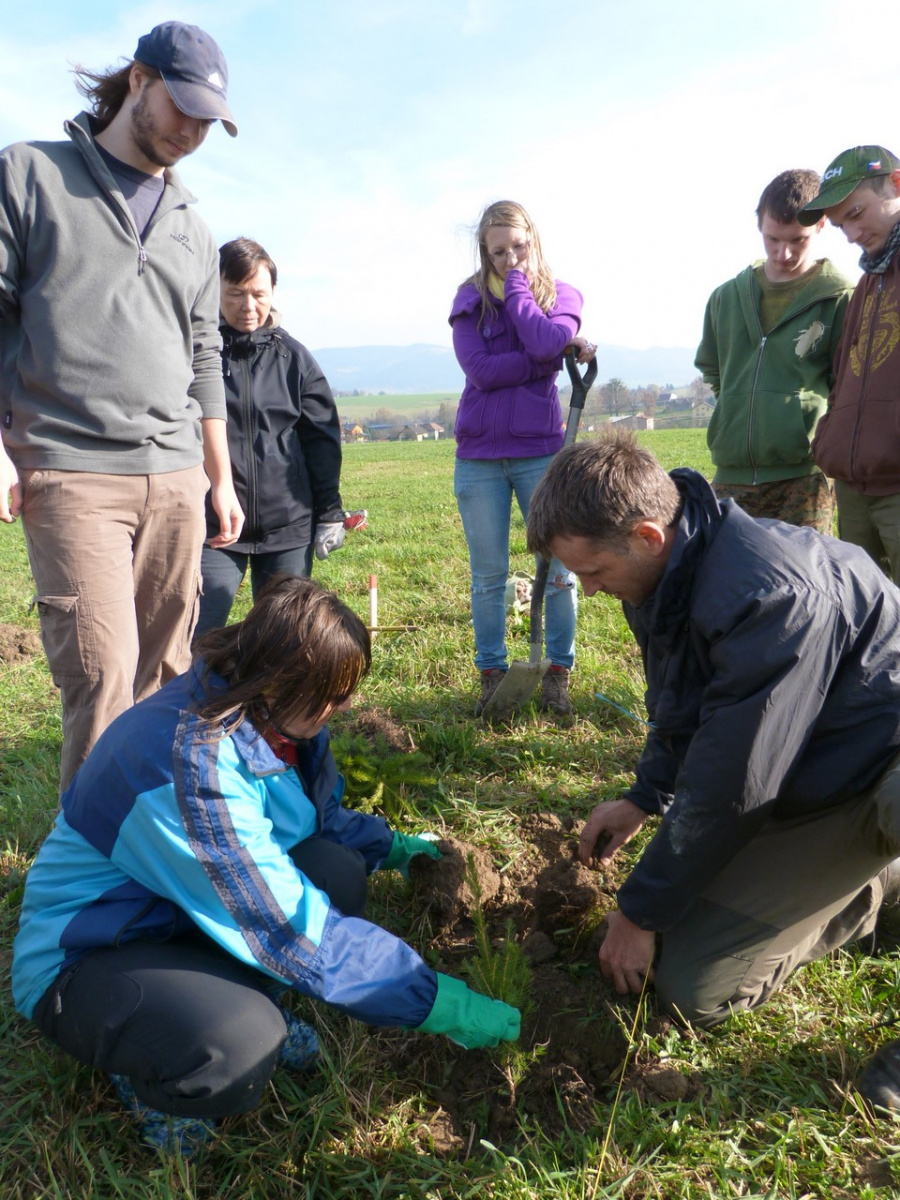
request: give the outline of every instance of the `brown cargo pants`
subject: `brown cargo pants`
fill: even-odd
[[[201,465],[181,471],[151,475],[118,475],[37,469],[22,472],[22,515],[40,619],[42,640],[54,680],[61,693],[64,726],[59,790],[63,791],[99,735],[117,715],[187,668],[190,661],[190,640],[197,613],[200,584],[199,561],[205,531],[204,498],[209,483]]]

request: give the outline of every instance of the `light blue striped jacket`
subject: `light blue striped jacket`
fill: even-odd
[[[27,878],[11,978],[16,1008],[27,1017],[59,972],[89,950],[138,938],[163,940],[196,926],[237,959],[369,1023],[415,1028],[429,1016],[436,994],[436,975],[407,944],[366,920],[344,916],[297,869],[287,851],[312,835],[358,849],[371,872],[382,866],[394,835],[382,819],[342,807],[343,784],[330,750],[327,729],[302,747],[298,769],[285,766],[247,720],[218,742],[192,709],[206,689],[224,686],[215,675],[203,680],[202,663],[195,667],[119,717],[102,736],[63,797],[61,811]]]

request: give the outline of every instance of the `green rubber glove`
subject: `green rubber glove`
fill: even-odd
[[[395,831],[393,835],[393,841],[389,852],[383,863],[382,869],[396,868],[406,877],[408,877],[408,866],[411,859],[416,856],[423,854],[434,860],[441,859],[442,855],[435,843],[423,837],[405,834]]]
[[[426,1019],[418,1028],[417,1032],[442,1033],[467,1049],[497,1045],[502,1040],[515,1040],[519,1037],[521,1017],[519,1010],[503,1002],[473,991],[461,980],[437,972],[437,994],[431,1011]]]

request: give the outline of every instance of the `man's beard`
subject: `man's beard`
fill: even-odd
[[[154,141],[158,134],[156,123],[148,110],[146,87],[134,105],[130,115],[130,128],[133,141],[147,160],[157,166],[163,168],[171,167],[181,156],[170,155],[164,158],[156,147]]]

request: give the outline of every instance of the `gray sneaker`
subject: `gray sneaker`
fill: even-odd
[[[569,714],[572,708],[568,690],[570,675],[570,669],[552,664],[543,678],[538,705],[540,710],[561,715]]]
[[[496,668],[481,671],[481,695],[475,707],[474,714],[477,717],[481,716],[486,705],[505,677],[506,673],[504,669]]]

